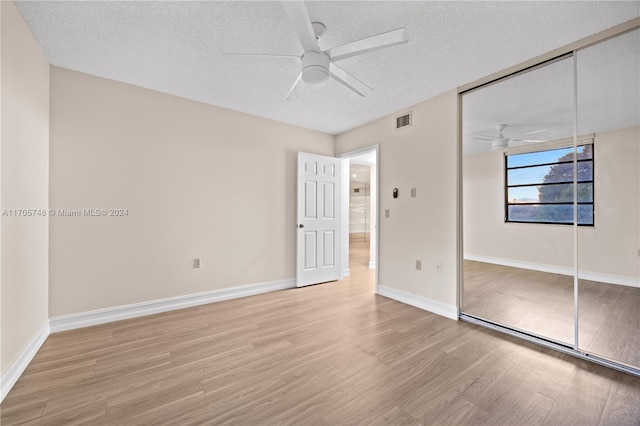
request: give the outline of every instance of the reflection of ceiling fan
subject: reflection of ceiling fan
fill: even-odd
[[[373,91],[370,87],[334,64],[338,61],[372,51],[408,42],[408,34],[406,28],[401,28],[362,39],[322,51],[318,44],[318,40],[326,28],[324,24],[310,21],[304,2],[300,1],[283,1],[282,4],[297,35],[304,50],[304,54],[300,57],[292,55],[254,54],[225,54],[226,60],[238,62],[288,63],[294,63],[301,66],[301,71],[286,97],[286,100],[294,99],[300,95],[305,83],[309,85],[318,85],[324,83],[332,78],[357,94],[363,97]]]
[[[498,132],[498,136],[484,135],[477,136],[473,139],[489,142],[491,142],[491,151],[498,151],[503,150],[510,146],[513,146],[513,143],[521,144],[524,143],[529,143],[544,142],[544,140],[534,139],[529,139],[507,138],[503,135],[503,131],[507,126],[507,124],[499,124],[494,127]],[[544,132],[548,129],[541,129],[520,135],[520,137]]]

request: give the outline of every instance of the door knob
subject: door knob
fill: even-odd
[[[304,225],[303,224],[299,224],[298,227],[299,228],[304,228]]]

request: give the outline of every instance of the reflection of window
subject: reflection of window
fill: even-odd
[[[560,148],[505,156],[505,202],[506,222],[573,224],[574,210],[573,206],[574,196],[573,190],[574,174],[574,148]],[[594,225],[593,169],[594,153],[593,144],[577,146],[577,201],[578,225]]]

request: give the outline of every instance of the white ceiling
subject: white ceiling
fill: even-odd
[[[618,24],[640,16],[640,2],[531,1],[467,2],[447,1],[307,2],[310,18],[325,23],[327,31],[319,43],[323,49],[401,27],[408,28],[409,43],[341,61],[340,66],[373,88],[375,94],[366,98],[359,97],[332,80],[324,87],[309,87],[300,100],[287,102],[283,100],[299,71],[296,66],[237,64],[225,63],[222,53],[249,53],[302,54],[302,49],[279,2],[210,1],[180,2],[150,1],[18,1],[18,6],[51,64],[156,90],[336,135],[439,94]]]

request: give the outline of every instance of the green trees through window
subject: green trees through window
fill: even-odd
[[[535,152],[505,156],[505,200],[506,222],[574,224],[574,148],[562,148]],[[575,169],[577,173],[577,213],[579,225],[594,225],[594,199],[593,195],[594,175],[594,156],[593,143],[577,147]]]

